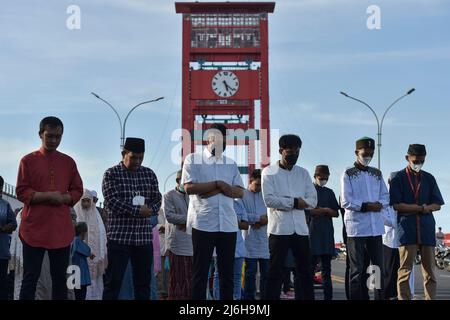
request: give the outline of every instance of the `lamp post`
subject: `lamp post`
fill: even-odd
[[[395,104],[400,100],[415,91],[415,88],[411,88],[408,92],[397,99],[386,109],[382,117],[381,121],[380,123],[379,118],[377,114],[372,107],[365,102],[359,99],[353,97],[341,91],[340,93],[346,97],[352,99],[361,103],[370,109],[371,111],[374,115],[376,119],[377,125],[377,133],[378,141],[377,145],[378,149],[378,169],[382,170],[381,169],[381,149],[382,129],[383,125],[386,115]]]
[[[152,100],[142,102],[136,105],[132,108],[131,109],[126,116],[124,122],[122,122],[122,119],[117,111],[109,102],[102,98],[100,96],[93,92],[91,92],[92,95],[98,99],[102,101],[110,107],[116,115],[119,121],[120,127],[120,132],[121,138],[120,136],[121,142],[121,149],[123,149],[125,140],[126,124],[129,117],[132,112],[137,108],[142,105],[158,101],[164,99],[164,97],[160,97]]]

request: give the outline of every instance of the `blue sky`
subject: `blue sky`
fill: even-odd
[[[127,127],[127,135],[144,137],[147,142],[146,165],[154,169],[159,179],[162,192],[172,186],[173,176],[166,180],[178,167],[170,161],[171,150],[179,142],[171,141],[172,131],[179,128],[181,120],[181,16],[175,13],[173,1],[158,0],[104,0],[88,1],[38,0],[32,1],[3,1],[0,10],[0,143],[0,173],[9,183],[15,183],[19,159],[39,146],[37,127],[41,117],[54,114],[64,121],[66,127],[61,149],[76,159],[86,187],[100,191],[103,171],[120,161],[119,126],[114,114],[102,103],[89,94],[94,91],[111,102],[124,115],[131,106],[147,99],[164,96],[165,100],[138,109],[130,118]],[[450,2],[442,0],[327,0],[281,0],[276,3],[275,13],[269,16],[271,127],[283,133],[297,133],[305,142],[298,162],[311,172],[316,164],[329,164],[332,173],[329,185],[339,194],[339,175],[354,159],[354,141],[361,136],[376,136],[375,121],[372,114],[361,105],[340,95],[341,90],[366,101],[380,113],[393,101],[413,86],[417,91],[399,102],[387,117],[383,130],[382,169],[385,175],[405,167],[404,157],[409,143],[427,144],[428,156],[424,169],[435,175],[446,200],[450,194],[450,173],[447,169],[449,137],[450,99]],[[81,30],[66,29],[67,7],[73,3],[81,8]],[[381,30],[368,30],[366,8],[373,3],[381,8]],[[445,207],[435,215],[437,222],[446,231],[450,230],[449,208]],[[341,222],[336,220],[336,241],[341,240]]]

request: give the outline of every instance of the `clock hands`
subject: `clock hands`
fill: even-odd
[[[228,90],[229,92],[229,88],[230,88],[226,82],[225,79],[223,82],[225,86],[227,92]]]
[[[223,82],[225,86],[226,91],[236,91],[236,89],[229,86],[225,80],[223,80]]]

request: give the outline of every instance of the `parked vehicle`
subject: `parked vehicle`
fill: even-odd
[[[436,264],[437,268],[442,269],[440,270],[447,269],[449,272],[450,258],[450,247],[448,247],[444,245],[438,245],[435,249],[435,256]]]

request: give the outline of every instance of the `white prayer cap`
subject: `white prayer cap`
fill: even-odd
[[[93,197],[94,198],[98,198],[98,195],[96,191],[95,190],[91,190],[90,192]]]

